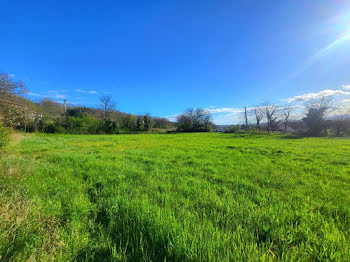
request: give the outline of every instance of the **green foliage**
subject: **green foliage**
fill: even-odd
[[[225,129],[224,130],[225,133],[240,133],[244,130],[241,129],[241,125],[232,125],[232,126]]]
[[[76,108],[71,108],[67,110],[65,114],[67,117],[71,117],[82,118],[85,116],[86,116],[87,112],[86,113],[86,108],[78,107]]]
[[[4,146],[8,143],[9,139],[9,132],[0,121],[0,148]]]
[[[66,130],[67,133],[78,134],[97,134],[101,132],[102,130],[102,126],[101,122],[97,119],[93,117],[89,116],[82,117],[68,116],[65,121],[64,126]]]
[[[142,131],[144,128],[144,124],[143,117],[139,116],[138,115],[136,122],[136,128],[138,131]]]
[[[308,134],[312,136],[320,136],[323,129],[324,131],[324,135],[327,135],[326,126],[325,114],[326,112],[329,108],[328,106],[324,106],[320,105],[322,106],[316,106],[309,108],[307,113],[303,120],[306,124],[309,129]]]
[[[111,108],[106,112],[101,109],[82,107],[75,107],[67,108],[63,105],[57,102],[47,99],[42,99],[39,103],[35,103],[23,97],[13,94],[2,95],[0,89],[0,97],[9,103],[0,103],[0,110],[1,120],[5,125],[14,129],[26,132],[57,133],[88,134],[102,134],[131,133],[150,132],[153,128],[164,129],[168,127],[175,127],[175,123],[171,122],[165,118],[154,118],[147,114],[143,116],[137,116],[120,112]]]
[[[152,121],[150,116],[148,115],[144,115],[143,118],[144,125],[144,129],[142,130],[146,131],[150,131],[152,127]]]
[[[108,136],[51,135],[43,134],[31,135],[10,148],[8,154],[0,160],[0,202],[0,260],[20,261],[29,260],[45,261],[54,259],[58,261],[281,261],[350,261],[350,193],[348,176],[350,171],[350,139],[314,138],[293,139],[282,136],[208,133],[204,134],[177,134],[165,135],[151,134]]]

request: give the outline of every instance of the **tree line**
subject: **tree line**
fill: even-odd
[[[309,100],[303,105],[297,105],[289,103],[285,105],[281,105],[274,103],[270,103],[266,102],[259,105],[247,108],[245,106],[242,111],[242,124],[222,127],[214,125],[211,121],[211,116],[209,110],[199,109],[189,109],[177,117],[178,130],[188,132],[205,132],[215,130],[230,133],[250,132],[257,133],[265,133],[269,134],[274,132],[300,134],[310,136],[320,136],[335,135],[337,136],[350,135],[350,111],[346,112],[341,112],[332,104],[332,100],[328,97],[321,97],[321,98]],[[339,111],[330,119],[331,114],[336,109]]]
[[[243,113],[243,124],[241,125],[228,128],[224,131],[228,132],[253,131],[270,133],[272,132],[295,133],[311,136],[324,136],[332,134],[337,136],[348,135],[350,134],[350,111],[339,111],[339,108],[333,105],[332,99],[329,97],[322,97],[309,100],[302,105],[297,105],[289,104],[285,105],[271,104],[267,102],[257,106],[249,108],[245,107]],[[337,109],[337,113],[333,112]],[[334,113],[332,118],[331,113]]]
[[[59,133],[88,134],[107,134],[128,133],[149,132],[152,130],[166,130],[175,128],[175,124],[167,119],[160,117],[152,117],[148,114],[142,115],[137,115],[120,112],[116,108],[116,104],[111,96],[103,96],[99,97],[100,104],[98,108],[93,108],[81,106],[69,106],[47,99],[42,99],[38,104],[20,95],[25,92],[24,85],[20,82],[15,82],[6,74],[0,72],[0,121],[6,126],[19,130],[30,132]]]
[[[303,112],[296,114],[297,106],[292,104],[283,105],[273,104],[265,102],[257,106],[243,108],[243,124],[222,128],[213,124],[209,110],[199,108],[187,110],[176,117],[176,123],[161,117],[152,117],[148,114],[138,115],[123,113],[116,109],[116,104],[111,96],[100,96],[100,107],[95,108],[80,106],[68,106],[48,99],[42,99],[38,104],[20,95],[26,91],[22,82],[15,82],[6,74],[0,72],[0,121],[3,125],[28,132],[63,133],[88,134],[107,134],[130,133],[149,132],[153,130],[161,131],[162,130],[184,132],[200,132],[219,131],[236,133],[237,132],[246,132],[271,133],[275,132],[290,133],[301,133],[312,136],[327,135],[331,133],[338,135],[350,134],[350,112],[339,114],[333,120],[328,117],[333,108],[331,100],[325,97],[309,101],[304,105]]]

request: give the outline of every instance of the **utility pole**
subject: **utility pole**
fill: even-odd
[[[24,107],[23,113],[24,127],[24,131],[26,134],[27,130],[27,120],[26,122],[27,114],[27,107]]]
[[[248,130],[248,122],[247,111],[246,107],[244,107],[245,111],[245,129]]]

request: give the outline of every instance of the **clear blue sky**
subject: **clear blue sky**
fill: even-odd
[[[171,116],[179,113],[189,107],[215,108],[217,113],[223,108],[238,108],[255,104],[268,100],[273,102],[308,93],[315,93],[327,89],[337,90],[350,83],[350,1],[335,0],[231,1],[76,1],[32,1],[0,0],[1,11],[0,36],[0,70],[14,75],[15,79],[22,79],[30,91],[32,99],[37,100],[45,96],[62,101],[63,96],[73,103],[96,106],[99,95],[106,94],[112,95],[121,111],[139,114],[148,112],[155,116]],[[219,123],[229,123],[233,118],[215,113],[214,118]]]

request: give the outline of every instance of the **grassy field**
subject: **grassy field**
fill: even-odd
[[[17,138],[3,151],[0,164],[0,261],[48,260],[67,261],[239,261],[350,261],[350,139],[309,138],[295,139],[282,136],[215,134],[179,134],[159,135],[153,134],[102,136],[32,134]]]

